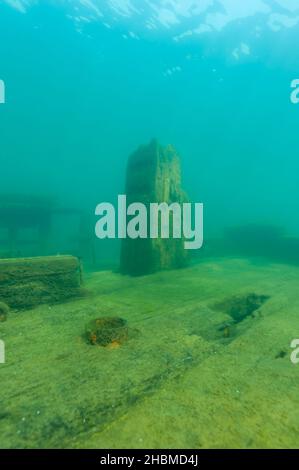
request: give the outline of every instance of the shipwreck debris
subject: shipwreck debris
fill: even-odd
[[[86,338],[89,344],[94,345],[98,345],[106,347],[109,346],[116,347],[120,345],[125,342],[128,338],[129,332],[126,320],[118,317],[102,317],[91,321],[86,327]]]
[[[181,178],[180,159],[177,152],[173,146],[163,147],[154,139],[149,145],[141,146],[129,159],[127,167],[126,186],[127,204],[137,201],[148,207],[150,203],[165,203],[169,204],[176,203],[182,204],[188,200],[181,186]],[[135,276],[146,275],[160,270],[181,268],[187,264],[187,252],[184,248],[184,238],[152,238],[148,237],[135,239],[125,238],[122,242],[120,269],[121,273]]]
[[[51,257],[21,258],[19,259],[0,259],[0,297],[10,308],[23,309],[30,308],[40,304],[51,303],[58,303],[82,295],[83,291],[81,287],[81,264],[78,258],[71,256],[53,256]]]

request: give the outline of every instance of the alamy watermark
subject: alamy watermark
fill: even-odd
[[[5,104],[5,83],[4,81],[0,79],[0,104]]]
[[[0,104],[4,104],[5,102],[5,85],[4,81],[0,79]],[[0,339],[0,364],[4,364],[5,362],[5,345],[4,341]]]
[[[293,339],[290,345],[290,346],[293,350],[290,356],[290,359],[293,364],[298,364],[299,362],[299,339]]]
[[[192,250],[201,248],[203,244],[203,203],[177,203],[167,204],[166,202],[145,204],[138,202],[134,202],[127,206],[127,200],[126,195],[119,195],[117,209],[110,203],[105,202],[98,204],[95,210],[95,215],[100,216],[96,224],[95,229],[96,236],[100,239],[129,238],[133,239],[142,238],[140,239],[150,238],[154,239],[160,237],[166,239],[171,238],[180,239],[184,239],[184,248],[188,250]]]
[[[294,90],[291,92],[290,99],[293,104],[298,104],[299,102],[299,79],[293,79],[291,83],[291,88]]]
[[[0,364],[4,364],[5,362],[5,344],[3,340],[0,340]]]

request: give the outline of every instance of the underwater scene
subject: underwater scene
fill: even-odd
[[[299,0],[0,0],[0,443],[0,449],[295,449],[299,447],[299,93]]]

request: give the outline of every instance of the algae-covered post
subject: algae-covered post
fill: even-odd
[[[143,203],[148,209],[151,203],[165,203],[169,204],[176,203],[182,204],[187,202],[187,198],[181,187],[181,176],[180,159],[177,152],[173,146],[163,147],[155,139],[148,145],[142,146],[130,156],[127,167],[126,184],[127,205],[137,201]],[[173,269],[185,266],[187,259],[187,252],[184,248],[184,239],[172,237],[166,238],[159,237],[155,238],[148,237],[144,238],[125,238],[122,242],[120,269],[123,274],[136,275],[143,275],[165,269]],[[171,218],[174,214],[170,214],[170,222],[172,223]]]

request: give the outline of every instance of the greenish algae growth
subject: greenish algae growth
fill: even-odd
[[[81,264],[78,258],[71,256],[54,256],[42,257],[22,258],[0,259],[0,299],[6,302],[10,307],[20,309],[32,308],[36,305],[61,302],[86,294],[81,285]]]
[[[7,318],[9,311],[10,310],[8,305],[6,303],[2,302],[0,302],[0,322],[3,322],[7,320]]]
[[[7,361],[0,369],[1,388],[0,441],[3,448],[53,447],[60,448],[215,448],[298,447],[297,429],[299,420],[298,378],[299,368],[290,363],[289,344],[299,326],[298,267],[258,263],[244,259],[215,259],[178,271],[170,271],[134,279],[109,272],[99,272],[90,275],[86,281],[90,297],[54,306],[42,305],[32,310],[10,313],[9,321],[0,324],[0,337],[5,341]],[[82,335],[86,324],[97,317],[116,316],[124,319],[140,332],[119,347],[110,349],[88,344]],[[229,314],[213,307],[229,298],[254,293],[258,284],[258,294],[270,297],[259,309],[259,315],[250,315],[234,325],[234,332],[230,337],[219,333],[219,327],[232,319]]]

